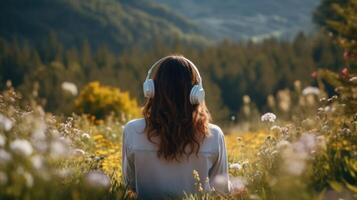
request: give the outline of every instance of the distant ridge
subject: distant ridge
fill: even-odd
[[[37,0],[0,0],[0,36],[7,39],[11,39],[16,38],[21,40],[25,39],[32,43],[37,44],[40,42],[52,32],[67,46],[77,46],[82,44],[83,40],[87,40],[93,48],[94,47],[105,45],[116,51],[132,47],[134,45],[148,45],[154,40],[158,38],[165,41],[176,40],[192,43],[204,41],[205,39],[199,35],[198,29],[188,20],[183,17],[173,13],[164,6],[156,3],[145,0]]]
[[[235,40],[250,39],[254,41],[258,41],[272,36],[282,38],[293,38],[298,32],[303,31],[308,32],[313,30],[313,26],[311,17],[314,10],[320,2],[320,0],[232,0],[152,0],[169,7],[176,12],[191,20],[198,26],[200,31],[206,35],[218,39],[226,38]]]

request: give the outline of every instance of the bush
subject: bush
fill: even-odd
[[[122,92],[120,89],[108,86],[104,86],[97,82],[91,82],[83,88],[75,102],[76,110],[80,113],[84,113],[93,115],[97,118],[101,119],[111,114],[124,118],[130,118],[140,116],[140,109],[135,99],[131,99],[128,92]]]

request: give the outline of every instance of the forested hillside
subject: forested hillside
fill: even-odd
[[[159,39],[169,42],[175,39],[188,43],[196,43],[204,39],[196,34],[198,31],[194,25],[186,19],[172,12],[163,6],[146,0],[79,0],[33,0],[29,1],[25,0],[2,0],[0,3],[0,36],[7,39],[25,39],[31,43],[38,45],[51,33],[55,33],[63,44],[67,47],[78,46],[82,44],[83,40],[87,40],[92,47],[98,47],[104,45],[109,46],[112,50],[119,51],[136,45],[146,46],[150,44],[152,40]]]
[[[248,0],[205,0],[204,3],[200,0],[156,0],[154,1],[167,6],[178,13],[192,20],[198,26],[202,33],[218,39],[227,38],[238,40],[245,39],[253,39],[257,41],[272,36],[292,39],[298,32],[303,31],[307,32],[313,30],[313,24],[311,19],[311,15],[320,1],[312,0]]]

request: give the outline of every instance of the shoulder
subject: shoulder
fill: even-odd
[[[139,119],[134,119],[126,123],[126,125],[124,127],[124,133],[133,132],[137,133],[141,133],[144,132],[145,126],[146,126],[145,119],[143,118],[137,118]]]
[[[209,132],[206,138],[206,141],[209,143],[213,142],[212,143],[218,143],[216,142],[220,143],[220,141],[224,141],[224,134],[221,128],[217,125],[213,124],[209,124],[208,128],[209,130]]]
[[[200,151],[205,152],[219,153],[220,149],[224,142],[224,135],[222,130],[218,125],[212,124],[210,123],[208,126],[209,132],[202,144],[201,149]]]
[[[209,135],[219,138],[225,137],[224,136],[224,134],[221,128],[217,125],[209,123],[208,127],[209,129]]]

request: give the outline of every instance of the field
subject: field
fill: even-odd
[[[298,87],[291,93],[299,95],[300,103],[296,103],[297,109],[290,111],[291,119],[280,119],[279,115],[268,113],[247,122],[251,127],[244,131],[236,125],[225,128],[230,173],[233,190],[230,198],[237,199],[284,199],[288,197],[292,199],[328,199],[332,198],[355,199],[357,191],[356,181],[357,165],[357,117],[352,99],[356,94],[353,87],[346,85],[344,93],[328,98],[324,97],[312,104],[305,104],[325,94],[316,88],[308,87],[303,90]],[[0,122],[1,126],[0,143],[0,169],[1,199],[10,199],[14,198],[27,199],[134,199],[136,194],[126,189],[122,182],[121,171],[121,139],[123,127],[128,118],[111,116],[98,120],[89,115],[74,115],[70,117],[63,117],[44,112],[35,100],[26,101],[8,84],[8,88],[0,95]],[[197,194],[187,195],[186,199],[220,199],[224,197],[205,193],[198,188]],[[354,77],[346,82],[356,84]],[[249,107],[250,102],[246,99],[245,106]],[[310,113],[301,111],[310,110]]]

